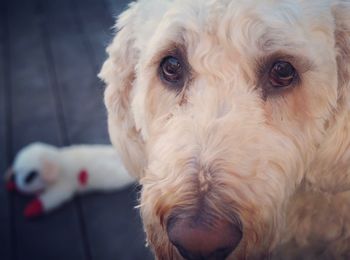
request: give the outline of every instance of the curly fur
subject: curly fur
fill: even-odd
[[[300,212],[307,212],[309,205],[321,201],[313,192],[319,192],[331,200],[349,204],[348,196],[328,194],[349,190],[350,183],[350,2],[346,0],[284,0],[280,1],[260,0],[231,1],[225,0],[142,0],[132,3],[119,18],[116,26],[118,33],[108,49],[109,56],[99,75],[106,83],[105,101],[108,111],[109,133],[129,172],[138,178],[143,187],[140,204],[147,240],[158,259],[176,259],[181,257],[166,237],[165,222],[174,210],[182,210],[194,215],[206,210],[216,218],[234,222],[233,213],[239,215],[243,229],[243,240],[230,258],[265,258],[285,245],[314,248],[310,239],[313,222],[301,216]],[[269,61],[282,58],[291,61],[298,71],[300,78],[298,85],[291,90],[272,95],[264,93],[263,72]],[[182,52],[191,69],[190,77],[180,94],[170,89],[159,79],[158,68],[162,58],[175,51]],[[320,207],[320,223],[330,214],[342,214],[336,207]],[[335,256],[350,252],[350,246],[344,243],[330,249]],[[331,244],[334,238],[329,234],[331,227],[321,240]],[[337,223],[341,226],[350,216],[342,216]],[[298,226],[296,220],[305,225]],[[347,239],[346,231],[342,238]]]

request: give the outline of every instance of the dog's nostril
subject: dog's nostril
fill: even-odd
[[[176,220],[172,219],[168,224],[168,233],[169,239],[183,257],[188,260],[203,259],[224,259],[231,254],[231,253],[238,245],[242,237],[242,232],[240,226],[224,221],[215,221],[215,225],[209,225],[195,222],[191,220],[183,219]]]
[[[38,175],[38,172],[36,171],[31,171],[25,178],[25,183],[28,184],[34,180]]]

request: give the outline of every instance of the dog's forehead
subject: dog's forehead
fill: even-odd
[[[226,0],[175,0],[170,2],[166,0],[166,12],[164,18],[172,16],[177,18],[180,17],[185,18],[181,21],[188,23],[195,21],[204,22],[200,25],[206,25],[215,24],[216,21],[228,20],[236,22],[245,18],[262,18],[266,21],[270,20],[272,22],[276,20],[282,21],[283,20],[291,22],[298,19],[308,17],[315,21],[316,18],[325,19],[324,15],[328,14],[331,8],[332,0],[319,0],[317,1],[307,0],[238,0],[234,1]]]
[[[254,49],[266,52],[265,46],[278,50],[279,47],[298,48],[308,42],[312,42],[318,37],[331,39],[334,31],[331,10],[331,0],[307,1],[286,0],[275,1],[271,0],[248,0],[244,1],[212,0],[175,0],[173,1],[164,1],[162,6],[158,8],[163,13],[147,17],[155,26],[143,26],[145,31],[136,41],[139,50],[147,50],[146,60],[160,52],[167,49],[174,43],[184,44],[187,48],[198,49],[198,44],[206,37],[219,45],[228,47],[231,53],[235,52],[232,45],[238,45],[237,48],[241,53],[245,53],[248,47],[251,54],[255,53]],[[146,3],[148,10],[152,6],[151,2]],[[145,33],[149,36],[150,41],[145,41]],[[150,46],[158,46],[158,48],[150,48]],[[192,49],[189,53],[197,53]],[[157,6],[160,1],[155,1]]]

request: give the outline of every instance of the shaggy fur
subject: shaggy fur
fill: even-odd
[[[117,26],[118,34],[108,48],[108,57],[99,76],[106,82],[105,102],[108,110],[109,130],[112,142],[119,152],[129,172],[138,178],[143,187],[140,206],[148,243],[158,259],[177,259],[181,257],[169,241],[166,231],[166,221],[176,209],[194,216],[207,211],[215,218],[231,222],[237,221],[233,216],[238,214],[242,224],[243,238],[238,248],[230,255],[229,259],[262,258],[280,250],[281,244],[313,249],[312,243],[329,245],[329,253],[338,258],[350,250],[348,229],[342,228],[350,223],[350,216],[328,201],[334,201],[349,208],[349,196],[339,192],[350,189],[350,1],[346,0],[234,0],[141,0],[132,4],[118,19]],[[275,93],[266,91],[266,68],[275,60],[287,60],[298,70],[299,80],[293,88]],[[182,91],[175,91],[164,84],[159,75],[159,65],[164,57],[174,53],[181,53],[189,68],[189,76]],[[310,218],[316,212],[320,213],[318,224],[325,227],[316,239],[307,235],[317,230]],[[332,224],[343,230],[334,235]],[[281,251],[288,252],[288,246]]]

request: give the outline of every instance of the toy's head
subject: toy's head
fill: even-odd
[[[45,187],[56,180],[59,170],[59,166],[58,162],[59,158],[57,148],[43,143],[34,143],[22,149],[17,155],[14,161],[12,168],[9,169],[7,177],[9,178],[7,186],[9,190],[15,189],[24,193],[36,193],[45,189]]]

